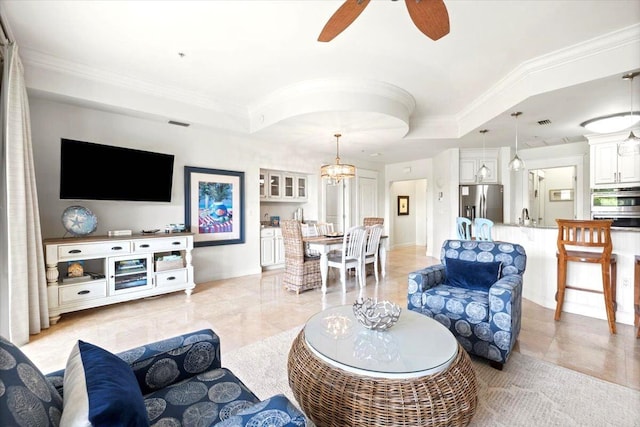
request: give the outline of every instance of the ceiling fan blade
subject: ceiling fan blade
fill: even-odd
[[[318,38],[318,41],[323,42],[329,42],[348,27],[361,13],[368,4],[370,0],[346,0],[342,5],[331,17],[324,27]]]
[[[446,7],[443,0],[405,0],[410,17],[419,30],[433,40],[437,40],[448,34],[450,30],[449,17]]]

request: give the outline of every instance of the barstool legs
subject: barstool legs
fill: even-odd
[[[617,270],[617,261],[614,257],[608,265],[601,265],[602,275],[603,291],[606,313],[610,334],[616,334],[615,314],[617,309],[616,296]],[[554,318],[555,321],[560,320],[566,288],[567,266],[567,262],[558,257],[557,264],[557,291],[555,297],[557,303]],[[569,287],[569,288],[587,291],[591,290],[581,288]]]

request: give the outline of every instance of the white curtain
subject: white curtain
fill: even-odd
[[[0,119],[2,123],[1,141],[2,147],[1,155],[2,167],[1,187],[2,205],[0,232],[2,236],[2,249],[0,253],[0,334],[17,345],[27,344],[29,336],[49,327],[46,278],[33,158],[29,109],[23,67],[15,43],[6,43],[2,48],[3,67],[1,88]]]

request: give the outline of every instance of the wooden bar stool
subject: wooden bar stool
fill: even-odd
[[[616,255],[612,253],[612,244],[610,231],[612,220],[573,220],[555,219],[558,225],[557,254],[557,284],[555,320],[560,319],[566,289],[571,289],[604,294],[605,306],[610,333],[616,334],[615,316],[616,306],[616,281],[617,259]],[[567,262],[578,262],[597,263],[601,265],[602,275],[603,291],[566,285],[567,267]],[[589,251],[576,250],[581,247],[589,248]]]

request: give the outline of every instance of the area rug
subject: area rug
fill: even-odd
[[[640,427],[640,392],[615,384],[604,381],[514,352],[502,371],[494,370],[484,361],[474,360],[479,386],[479,398],[478,407],[470,425],[476,427],[494,426],[498,427],[529,426],[591,426]],[[222,365],[230,369],[261,399],[280,393],[297,403],[288,384],[287,371],[287,359],[291,343],[302,327],[298,327],[222,355]]]

